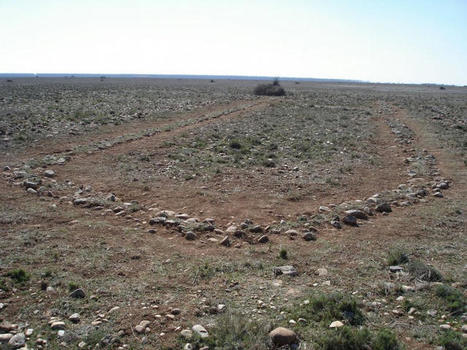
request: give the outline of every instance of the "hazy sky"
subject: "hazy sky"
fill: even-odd
[[[356,79],[383,82],[431,82],[467,85],[467,0],[228,0],[91,0],[0,0],[0,72],[59,73],[132,73],[179,74],[257,75]]]

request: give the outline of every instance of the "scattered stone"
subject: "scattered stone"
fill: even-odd
[[[51,178],[55,176],[56,175],[54,171],[50,169],[44,171],[44,176]]]
[[[29,337],[33,334],[34,330],[35,329],[29,328],[25,331],[26,338],[27,337]]]
[[[438,198],[442,198],[445,196],[440,192],[439,191],[434,193],[433,192],[433,196]]]
[[[339,220],[332,220],[331,219],[330,224],[337,229],[341,229],[342,227],[342,226]]]
[[[52,322],[51,326],[52,330],[61,330],[65,329],[65,322],[61,321],[54,321],[56,322]]]
[[[461,329],[463,333],[467,333],[467,324],[464,324]]]
[[[285,234],[289,236],[296,236],[300,233],[298,231],[293,229],[290,229],[286,231]]]
[[[194,325],[192,328],[192,330],[202,338],[207,338],[209,335],[208,331],[201,325],[197,324],[199,325]]]
[[[191,339],[193,335],[193,332],[192,331],[188,329],[185,329],[180,332],[180,335],[186,339]]]
[[[69,318],[69,320],[73,323],[79,323],[80,321],[80,317],[79,313],[76,313],[72,314]]]
[[[0,331],[4,332],[8,332],[16,330],[18,328],[16,324],[11,324],[10,322],[4,321],[1,323],[0,324]]]
[[[415,292],[415,288],[411,286],[402,285],[401,288],[401,290],[405,293],[411,292]]]
[[[275,267],[274,267],[273,271],[276,276],[283,275],[293,276],[297,276],[298,274],[297,270],[292,266],[288,265],[285,266]]]
[[[441,324],[439,327],[441,330],[446,331],[451,329],[451,326],[448,324]]]
[[[392,212],[392,210],[390,204],[386,203],[382,203],[378,205],[377,205],[375,209],[377,212],[386,213]]]
[[[73,204],[76,205],[84,205],[86,204],[88,200],[85,198],[76,198],[73,200]]]
[[[399,266],[390,266],[389,268],[390,272],[395,273],[403,271],[403,267]]]
[[[329,212],[331,211],[329,207],[325,206],[320,206],[319,209],[320,212]]]
[[[192,350],[194,349],[192,345],[193,344],[187,343],[186,343],[183,349],[186,350]]]
[[[220,241],[220,245],[227,247],[230,247],[231,243],[229,238],[230,237],[226,236]]]
[[[167,221],[167,218],[162,216],[158,216],[160,217],[155,217],[150,219],[149,222],[150,225],[163,224]]]
[[[5,334],[0,334],[0,343],[8,342],[13,336],[13,334],[9,333],[3,333]]]
[[[328,272],[326,268],[319,268],[315,271],[315,275],[321,276],[325,276],[329,273]]]
[[[444,182],[440,182],[437,186],[437,188],[442,189],[447,189],[449,188],[449,184],[447,182],[443,181]]]
[[[257,241],[259,242],[257,243],[266,243],[270,240],[269,239],[267,235],[261,235],[263,236],[259,237]]]
[[[87,344],[83,341],[82,341],[78,343],[78,347],[81,349],[85,347]]]
[[[250,232],[255,233],[262,233],[264,232],[263,228],[259,225],[256,225],[252,227],[249,230]]]
[[[23,333],[18,333],[10,338],[8,342],[8,345],[15,348],[19,348],[24,346],[26,341],[25,334]]]
[[[238,226],[232,225],[230,226],[226,229],[226,233],[230,233],[232,234],[236,232],[238,228],[236,227]]]
[[[348,215],[349,215],[353,216],[358,219],[364,220],[368,220],[368,216],[364,211],[360,210],[348,210],[344,212]]]
[[[437,311],[435,310],[428,310],[427,312],[427,316],[428,315],[432,317],[435,317],[437,315]]]
[[[75,298],[85,298],[86,295],[84,291],[82,290],[84,289],[79,288],[75,290],[70,294],[70,297]]]
[[[64,330],[60,330],[57,332],[57,336],[61,338],[65,336],[65,332]]]
[[[58,294],[56,290],[51,286],[48,286],[46,289],[46,293],[52,295],[56,295]]]
[[[186,231],[185,238],[187,240],[196,240],[197,238],[196,234],[194,232],[190,231],[188,231],[187,233]]]
[[[357,220],[355,216],[351,215],[347,215],[343,218],[343,222],[348,225],[351,226],[358,226]]]
[[[344,324],[340,321],[334,321],[330,324],[329,328],[339,328],[344,326]]]
[[[283,327],[279,327],[269,332],[269,336],[274,346],[279,347],[295,344],[299,341],[295,332],[289,329]]]
[[[151,322],[147,320],[143,320],[134,328],[137,333],[141,334],[145,332],[146,332],[147,329],[150,323]]]
[[[306,241],[315,241],[317,239],[315,234],[311,232],[307,232],[303,234],[302,238]]]
[[[27,192],[31,194],[37,194],[38,193],[35,189],[31,188],[27,188]]]

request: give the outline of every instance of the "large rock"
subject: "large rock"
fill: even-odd
[[[297,276],[298,274],[297,270],[292,266],[288,265],[284,266],[276,267],[274,267],[273,271],[276,276],[280,275]]]
[[[277,347],[281,347],[283,346],[290,345],[298,343],[298,338],[295,332],[292,330],[283,327],[279,327],[269,332],[269,336],[273,345]]]

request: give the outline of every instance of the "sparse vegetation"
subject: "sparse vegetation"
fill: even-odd
[[[281,248],[279,252],[279,256],[280,258],[285,260],[288,259],[288,253],[286,249],[285,248]]]
[[[447,309],[453,316],[458,316],[466,312],[466,308],[467,304],[466,298],[461,291],[457,289],[447,285],[441,285],[436,287],[435,293],[438,297],[442,299],[443,303],[445,303]]]
[[[316,322],[319,322],[327,326],[332,322],[336,320],[345,320],[350,325],[356,326],[364,323],[365,318],[356,300],[351,297],[338,293],[334,293],[326,295],[313,295],[308,299],[309,303],[303,303],[291,311],[291,315],[295,319],[303,318],[307,320],[312,320]]]
[[[412,260],[408,265],[409,271],[413,276],[419,279],[426,281],[434,282],[438,282],[443,280],[441,273],[433,267],[427,265],[420,261],[416,260]]]
[[[281,325],[298,333],[300,348],[398,350],[406,347],[422,349],[441,345],[447,350],[467,347],[459,329],[467,307],[464,294],[466,249],[465,232],[465,185],[462,180],[465,155],[465,90],[451,86],[441,93],[437,86],[360,85],[332,83],[283,82],[291,91],[286,98],[257,98],[251,94],[255,81],[196,80],[104,79],[15,79],[14,84],[0,83],[0,272],[0,310],[2,321],[20,325],[13,333],[35,329],[27,344],[33,347],[40,334],[51,350],[60,347],[76,348],[82,340],[88,348],[180,349],[190,342],[194,349],[270,349],[268,331]],[[362,210],[370,219],[358,219],[358,229],[343,223],[348,210]],[[185,337],[196,323],[206,327],[209,338]],[[50,324],[55,318],[65,322],[65,336],[60,338]],[[86,294],[84,299],[71,298],[69,293],[79,288]],[[383,214],[375,208],[381,203],[390,204],[392,211]],[[150,321],[145,330],[135,328],[144,320]],[[68,319],[77,312],[79,323]]]
[[[393,265],[397,265],[404,264],[409,262],[409,257],[406,251],[401,248],[394,248],[389,251],[388,256],[387,263],[389,266]]]
[[[13,270],[7,273],[6,276],[10,277],[14,282],[15,283],[22,284],[26,282],[30,279],[30,276],[25,270],[21,269],[15,269],[17,270]]]

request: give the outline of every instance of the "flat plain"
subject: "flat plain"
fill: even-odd
[[[437,349],[463,349],[466,345],[467,244],[466,235],[467,173],[467,87],[354,83],[280,82],[288,94],[282,97],[254,96],[255,81],[224,80],[51,78],[17,79],[0,81],[0,334],[2,347],[14,337],[31,348],[196,349],[266,349],[272,347],[268,332],[281,325],[296,332],[299,349]]]

